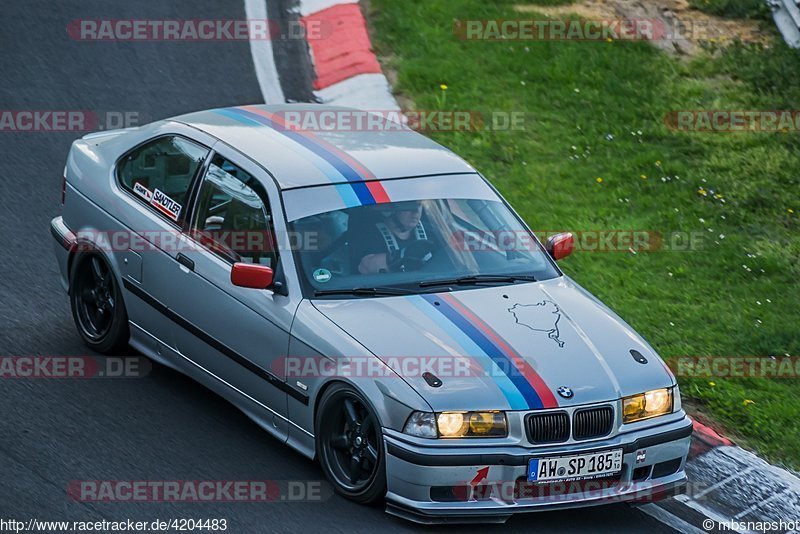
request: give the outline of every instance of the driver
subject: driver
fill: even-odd
[[[412,270],[419,267],[431,258],[430,244],[421,221],[423,209],[421,201],[405,201],[390,204],[389,208],[393,211],[390,216],[364,231],[352,245],[354,269],[363,274],[374,274],[384,272]]]

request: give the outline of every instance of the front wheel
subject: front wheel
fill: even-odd
[[[316,419],[317,439],[317,451],[323,471],[338,493],[354,501],[364,504],[376,503],[385,497],[386,487],[385,457],[382,434],[379,422],[369,405],[356,390],[344,384],[335,384],[326,391],[321,400]]]
[[[128,319],[121,293],[114,274],[108,263],[100,253],[94,251],[83,253],[75,258],[70,284],[70,303],[75,324],[85,344],[95,351],[106,354],[113,354],[126,347],[129,339]]]

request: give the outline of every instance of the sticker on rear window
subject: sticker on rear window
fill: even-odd
[[[325,283],[331,280],[332,274],[328,269],[321,268],[314,271],[312,277],[313,275],[314,280],[320,283]]]
[[[133,191],[140,196],[149,202],[152,200],[153,193],[147,188],[139,182],[136,182],[133,187]]]
[[[172,220],[177,221],[181,209],[181,205],[162,192],[158,189],[155,189],[152,196],[151,204]]]

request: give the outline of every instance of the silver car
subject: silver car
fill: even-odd
[[[572,234],[551,236],[544,247],[489,182],[461,158],[428,138],[376,114],[363,121],[334,121],[335,128],[305,118],[356,116],[365,112],[322,106],[237,106],[198,112],[136,128],[90,134],[72,144],[64,174],[62,215],[51,221],[56,256],[78,331],[89,348],[110,354],[129,345],[154,360],[185,373],[233,403],[272,435],[318,463],[339,494],[362,503],[386,502],[386,511],[418,522],[503,521],[514,513],[624,501],[650,501],[681,489],[693,424],[682,408],[676,379],[653,349],[617,315],[563,273],[555,262],[573,251]]]

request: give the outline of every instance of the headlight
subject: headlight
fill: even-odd
[[[505,414],[501,412],[445,412],[437,414],[437,425],[440,437],[447,438],[472,437],[505,437],[507,433],[507,426]]]
[[[507,437],[507,422],[504,412],[443,412],[438,414],[418,412],[414,412],[409,418],[404,427],[404,433],[416,436],[428,438],[494,437]]]
[[[438,437],[434,415],[433,413],[413,412],[404,426],[404,433],[415,436],[426,438],[436,438]]]
[[[629,423],[667,414],[672,413],[673,409],[673,392],[672,388],[664,388],[622,398],[623,408],[623,423]]]

